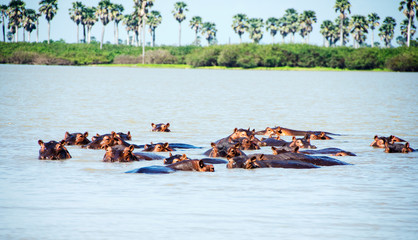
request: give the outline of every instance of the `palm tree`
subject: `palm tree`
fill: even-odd
[[[185,7],[187,7],[187,4],[183,2],[177,2],[174,4],[174,8],[176,8],[172,11],[173,15],[175,18],[179,23],[179,46],[181,46],[181,22],[186,19],[184,12],[189,10]]]
[[[333,22],[329,20],[324,20],[326,21],[323,21],[320,27],[320,33],[323,35],[324,39],[324,45],[327,47],[331,46],[331,42],[332,34],[333,29],[335,28]],[[328,44],[325,44],[326,43]]]
[[[3,42],[6,42],[5,24],[5,17],[7,17],[7,13],[8,7],[7,5],[0,5],[0,13],[2,18],[2,22],[3,38]]]
[[[9,17],[9,22],[8,27],[14,35],[16,43],[18,40],[18,36],[17,31],[18,33],[18,28],[21,26],[24,14],[25,7],[25,3],[23,1],[19,0],[11,0],[9,4],[7,13]]]
[[[77,27],[77,43],[79,43],[79,25],[82,21],[82,14],[83,10],[85,7],[82,3],[82,2],[77,1],[72,3],[72,8],[69,9],[70,18],[76,23]]]
[[[316,14],[314,11],[308,10],[309,11],[305,11],[300,15],[299,19],[301,27],[300,28],[302,38],[305,38],[305,35],[307,38],[306,43],[309,43],[309,35],[312,31],[313,29],[312,24],[317,22]]]
[[[279,18],[278,22],[279,26],[278,26],[280,34],[282,35],[282,41],[283,45],[285,43],[285,39],[288,34],[290,31],[289,26],[285,18],[286,17],[281,17],[283,18]]]
[[[341,22],[341,18],[337,17],[335,20],[336,25],[335,26],[335,31],[338,31],[337,36],[333,36],[333,45],[335,45],[337,41],[341,41],[343,45],[344,45],[349,42],[349,34],[350,30],[349,29],[349,25],[350,19],[347,17],[344,18],[343,22]],[[343,34],[343,39],[341,39],[341,31]],[[336,33],[332,34],[335,35]],[[342,25],[342,30],[341,28]]]
[[[404,15],[407,17],[409,22],[408,23],[407,40],[407,44],[408,48],[410,46],[411,28],[411,24],[413,24],[413,20],[415,15],[415,11],[418,11],[418,5],[417,0],[403,0],[400,2],[399,11],[401,11],[403,10]]]
[[[38,15],[34,9],[27,9],[25,12],[25,18],[22,24],[24,29],[24,30],[28,31],[29,35],[28,37],[28,41],[31,42],[31,32],[36,29],[36,22],[38,18]]]
[[[240,41],[240,45],[242,42],[242,35],[246,32],[244,31],[248,31],[249,28],[248,19],[247,15],[243,14],[235,14],[237,15],[233,16],[233,22],[232,27],[236,34],[237,33],[239,35]]]
[[[298,31],[299,27],[299,19],[298,14],[296,10],[292,8],[285,10],[285,14],[284,17],[286,22],[290,33],[292,33],[292,35],[291,42],[294,43],[295,41],[295,33]]]
[[[110,12],[110,11],[112,4],[110,1],[111,0],[102,0],[98,3],[98,7],[95,14],[101,21],[103,26],[102,27],[101,40],[100,45],[100,49],[102,49],[104,39],[105,29],[106,25],[112,20],[112,16]]]
[[[403,38],[407,40],[408,32],[408,26],[411,28],[409,30],[410,34],[410,38],[412,38],[416,32],[416,27],[413,23],[409,26],[409,19],[405,19],[401,22],[400,27],[401,33]]]
[[[263,36],[263,32],[262,29],[264,26],[263,19],[259,18],[253,18],[248,21],[249,25],[249,34],[250,39],[252,39],[254,43],[259,43]]]
[[[214,43],[216,39],[216,35],[217,31],[215,23],[208,22],[204,22],[202,28],[202,35],[206,35],[205,37],[208,42],[208,45],[210,45]]]
[[[344,20],[346,17],[345,11],[348,11],[351,15],[350,7],[351,9],[351,5],[349,1],[347,0],[336,0],[335,7],[334,5],[335,11],[336,12],[340,11],[340,17],[339,15],[340,21],[340,32],[341,46],[343,46],[345,42],[344,37],[344,32],[343,34],[344,29],[343,26]]]
[[[272,17],[271,17],[267,19],[266,24],[266,29],[268,32],[269,30],[272,37],[272,42],[274,45],[274,38],[277,33],[279,29],[279,19]]]
[[[50,42],[50,22],[54,17],[57,12],[58,8],[57,3],[58,0],[41,0],[39,4],[42,6],[39,9],[39,11],[43,14],[45,14],[45,17],[48,23],[48,45]]]
[[[368,22],[369,26],[372,31],[371,44],[372,47],[374,47],[374,29],[380,25],[378,21],[380,20],[380,17],[376,14],[378,13],[372,13],[368,15]]]
[[[394,31],[396,24],[396,22],[394,18],[390,17],[386,17],[382,25],[379,29],[380,32],[379,35],[384,42],[385,42],[385,46],[388,48],[390,47],[390,43],[394,36]]]
[[[350,23],[350,28],[352,28],[351,32],[353,35],[354,40],[358,43],[357,47],[355,45],[355,41],[354,44],[353,44],[355,48],[361,47],[359,46],[365,41],[366,37],[365,33],[368,33],[368,23],[365,16],[359,15],[354,15],[351,20]]]
[[[130,42],[130,32],[133,31],[133,30],[137,24],[133,24],[133,16],[130,14],[126,14],[128,15],[124,15],[124,17],[122,21],[125,26],[125,28],[127,32],[127,45],[131,45]]]
[[[155,29],[160,25],[162,21],[162,17],[159,11],[151,11],[147,19],[147,23],[149,27],[149,31],[152,37],[152,47],[156,46],[155,45]]]
[[[199,16],[194,16],[190,21],[190,25],[189,25],[195,32],[195,43],[197,46],[198,40],[198,33],[201,31],[202,27],[202,18]]]
[[[112,4],[111,11],[112,18],[114,21],[114,40],[116,45],[120,44],[119,43],[119,35],[118,26],[119,22],[123,19],[124,16],[123,15],[124,8],[122,4]]]
[[[82,22],[87,28],[87,40],[85,40],[85,42],[90,43],[91,39],[91,31],[92,27],[97,21],[98,20],[96,16],[96,8],[94,7],[86,7],[83,12],[83,18]]]
[[[135,4],[135,11],[137,12],[138,22],[140,26],[142,29],[142,55],[142,63],[145,64],[145,24],[147,20],[147,16],[148,14],[149,8],[153,6],[153,4],[154,0],[134,0]]]
[[[35,20],[36,28],[36,41],[38,44],[39,40],[39,19],[41,16],[41,14],[40,13],[36,13],[36,22]]]

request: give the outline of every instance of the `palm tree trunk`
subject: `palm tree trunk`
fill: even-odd
[[[19,28],[15,27],[16,30],[15,35],[15,41],[17,44],[18,40],[18,29]]]
[[[151,31],[153,32],[152,36],[153,40],[152,38],[152,47],[156,46],[155,45],[155,29]]]
[[[105,27],[105,25],[103,25],[102,30],[101,38],[100,49],[102,49],[104,37]]]
[[[117,44],[116,35],[116,21],[114,21],[114,44],[118,45]]]
[[[3,25],[2,23],[3,37],[3,42],[6,42],[5,33],[5,26],[4,15],[2,15],[2,21]]]
[[[282,35],[282,44],[285,44],[285,37],[286,36]]]
[[[142,49],[143,47],[142,52],[142,64],[145,64],[145,19],[143,19],[142,36],[143,34],[142,38],[143,36],[142,41],[143,39]]]
[[[374,30],[372,29],[371,43],[371,46],[373,49],[374,45]]]
[[[31,32],[28,32],[28,41],[30,44],[31,40]]]
[[[275,43],[274,34],[272,37],[272,44],[274,44]]]
[[[410,15],[408,25],[407,41],[407,46],[410,47],[410,43],[411,31],[411,22],[412,18]]]
[[[181,46],[181,22],[179,22],[179,46]]]
[[[195,31],[195,45],[197,45],[197,41],[198,33],[199,32]]]
[[[79,24],[77,24],[77,43],[79,43]]]
[[[309,38],[310,34],[308,34],[307,37],[307,44],[309,44]]]
[[[130,41],[130,35],[128,34],[130,34],[128,30],[127,32],[127,36],[126,43],[129,47],[130,43],[129,39]]]
[[[50,42],[50,22],[48,19],[48,45]]]
[[[119,43],[119,37],[118,24],[116,24],[116,45],[120,44]]]
[[[22,33],[23,37],[23,42],[25,42],[25,31],[26,33],[25,28],[22,28],[22,31],[23,35]]]
[[[340,28],[340,42],[341,40],[340,46],[343,46],[344,45],[343,32],[343,22],[344,18],[341,19]]]
[[[86,36],[86,25],[85,24],[81,24],[83,25],[83,33],[84,43],[88,43],[87,42],[86,39],[87,41]]]
[[[36,30],[36,37],[37,35],[36,40],[37,44],[39,41],[39,21],[37,21],[36,24],[37,25]]]
[[[242,44],[242,35],[239,35],[240,39],[240,44]]]

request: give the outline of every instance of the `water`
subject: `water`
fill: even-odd
[[[395,135],[409,141],[413,148],[418,148],[417,73],[339,72],[302,72],[152,69],[0,65],[0,239],[241,239],[416,239],[418,235],[418,179],[417,152],[406,154],[389,154],[369,146],[374,135]],[[223,165],[215,165],[215,173],[180,172],[164,175],[123,174],[127,171],[144,166],[163,164],[159,162],[109,163],[101,162],[105,151],[68,147],[73,159],[61,161],[42,161],[37,159],[39,147],[37,140],[62,140],[65,132],[89,132],[90,136],[115,131],[132,132],[134,144],[166,141],[192,144],[205,149],[181,151],[193,158],[200,158],[211,142],[229,135],[235,127],[261,130],[268,126],[280,126],[303,130],[321,130],[343,134],[330,141],[313,141],[318,148],[337,147],[356,153],[357,157],[336,157],[354,165],[305,170],[280,169],[230,170]],[[153,123],[171,123],[171,133],[150,132]],[[263,148],[260,152],[270,153],[269,148]]]

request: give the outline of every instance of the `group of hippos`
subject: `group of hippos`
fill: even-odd
[[[208,158],[196,159],[191,159],[185,154],[171,154],[178,149],[185,149],[202,148],[191,145],[180,143],[162,143],[139,145],[128,143],[132,138],[131,133],[113,132],[106,134],[93,136],[89,141],[88,132],[82,133],[72,133],[66,132],[63,140],[59,142],[55,141],[44,142],[41,140],[37,141],[40,146],[39,159],[44,160],[59,160],[72,158],[65,145],[77,145],[89,149],[104,149],[105,153],[103,158],[103,162],[128,162],[146,160],[163,160],[164,166],[148,166],[130,171],[126,173],[148,173],[152,174],[163,173],[171,173],[177,171],[187,171],[214,172],[214,164],[226,164],[226,168],[241,168],[245,169],[264,168],[292,168],[301,169],[318,168],[322,166],[345,165],[351,164],[323,155],[340,156],[357,156],[353,153],[337,148],[327,148],[316,151],[316,146],[311,144],[311,140],[329,140],[338,134],[320,131],[301,131],[281,127],[267,128],[261,131],[235,128],[231,135],[211,143],[212,148],[203,153]],[[375,136],[370,146],[384,149],[388,153],[408,153],[414,151],[406,141],[392,135],[388,137]],[[170,124],[152,124],[152,131],[159,132],[170,132]],[[271,147],[272,154],[255,153],[248,155],[242,151],[259,149],[263,147]],[[169,157],[164,157],[154,152],[170,152]],[[294,136],[290,142],[284,140],[279,136]],[[143,149],[139,152],[134,152],[135,149]],[[255,136],[266,136],[260,139]]]

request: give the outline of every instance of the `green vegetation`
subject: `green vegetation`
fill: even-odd
[[[183,68],[186,64],[191,67],[200,67],[270,69],[306,68],[321,69],[337,69],[360,70],[387,69],[394,71],[418,71],[418,47],[404,47],[383,49],[375,48],[361,48],[357,49],[346,47],[335,47],[331,48],[314,46],[305,44],[277,44],[269,45],[247,44],[237,45],[217,45],[206,47],[191,46],[175,47],[171,46],[147,47],[145,57],[145,63],[150,64],[172,64]],[[20,43],[0,43],[0,63],[29,64],[78,65],[105,64],[125,64],[145,67],[145,65],[137,65],[142,62],[142,49],[134,46],[104,44],[101,50],[98,41],[91,44],[67,44],[63,42],[39,43]]]

